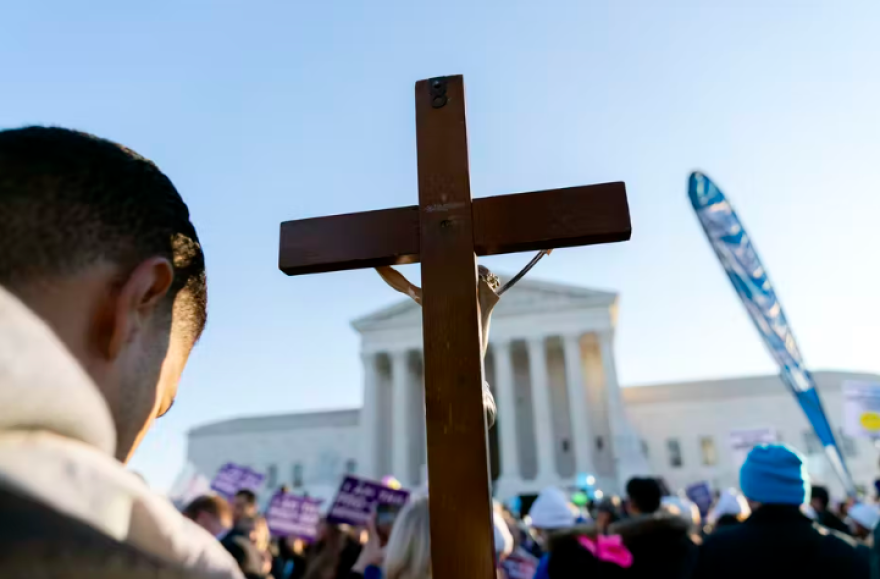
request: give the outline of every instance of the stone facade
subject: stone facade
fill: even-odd
[[[285,484],[318,497],[329,498],[336,492],[341,474],[348,472],[355,472],[359,470],[360,444],[359,409],[348,410],[243,418],[209,424],[190,431],[188,439],[188,461],[209,478],[226,462],[235,462],[267,474],[267,487]]]
[[[809,470],[816,481],[829,486],[836,497],[844,496],[843,487],[830,470],[821,448],[799,405],[777,375],[623,388],[624,401],[644,443],[652,471],[666,479],[672,488],[680,488],[695,481],[708,480],[716,488],[738,486],[738,463],[730,445],[730,431],[755,428],[774,428],[781,441],[796,448],[808,457]],[[879,476],[878,451],[869,439],[853,439],[842,436],[843,400],[841,386],[846,381],[880,382],[880,376],[847,372],[818,371],[813,373],[825,411],[836,433],[848,466],[857,484],[872,493],[873,480]]]
[[[776,376],[619,388],[613,351],[617,296],[612,293],[527,280],[505,295],[493,313],[485,374],[497,401],[498,421],[490,437],[495,455],[495,495],[502,499],[519,493],[535,493],[548,484],[573,485],[579,473],[593,475],[604,492],[620,492],[629,476],[652,473],[664,477],[674,489],[704,479],[718,487],[737,485],[737,467],[728,442],[731,430],[774,426],[784,440],[807,453],[816,450],[805,417],[789,392]],[[426,455],[420,308],[409,300],[355,321],[353,325],[361,336],[361,356],[364,367],[364,408],[349,410],[236,419],[203,426],[190,431],[188,457],[198,470],[210,477],[227,460],[248,465],[267,473],[271,483],[290,485],[314,496],[331,497],[343,473],[352,472],[375,479],[391,473],[410,488],[424,484]],[[815,372],[831,423],[838,424],[842,415],[841,384],[846,379],[878,381],[880,377],[840,372]],[[856,482],[869,488],[877,470],[877,454],[869,441],[844,441]],[[816,478],[837,488],[833,475],[823,470],[825,459],[816,454],[811,468]]]
[[[607,489],[618,489],[622,480],[649,471],[637,436],[627,418],[617,379],[613,350],[617,295],[610,292],[525,280],[506,294],[493,311],[485,373],[498,405],[497,433],[500,473],[495,487],[498,496],[537,492],[548,484],[569,485],[575,482],[578,473],[591,474]],[[353,325],[360,334],[365,377],[365,401],[362,416],[364,473],[374,476],[391,473],[408,486],[422,485],[426,462],[425,420],[423,383],[421,309],[413,301],[406,301],[355,321]]]

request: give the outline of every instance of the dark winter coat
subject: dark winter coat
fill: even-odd
[[[234,529],[221,539],[221,544],[225,547],[237,562],[246,579],[262,579],[266,577],[266,573],[263,572],[263,564],[264,560],[262,555],[258,548],[253,544],[249,537],[238,530]]]
[[[618,522],[610,527],[609,534],[620,534],[624,544],[633,555],[633,565],[629,572],[630,577],[658,579],[690,579],[697,557],[697,546],[691,536],[691,530],[686,520],[679,516],[673,515],[665,511],[658,511],[657,513],[635,517]]]
[[[832,530],[848,535],[850,534],[850,529],[842,520],[830,511],[827,510],[817,514],[817,521],[822,525]]]
[[[797,506],[786,505],[765,505],[756,509],[743,524],[722,530],[708,537],[700,549],[695,579],[777,579],[781,577],[815,577],[841,579],[863,579],[869,576],[869,562],[857,549],[857,543],[851,538],[815,523],[802,514]]]
[[[630,576],[630,568],[624,568],[612,562],[598,560],[589,551],[579,544],[578,537],[584,535],[595,541],[596,531],[586,533],[570,532],[560,534],[551,538],[549,549],[546,559],[541,561],[546,565],[546,579],[582,579],[586,577],[593,577],[605,579],[625,579]],[[542,576],[539,566],[539,571],[535,574],[536,579]]]

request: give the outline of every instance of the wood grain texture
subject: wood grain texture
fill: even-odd
[[[430,497],[431,546],[433,577],[464,579],[494,579],[494,546],[486,426],[482,402],[482,371],[476,265],[469,179],[463,79],[459,76],[445,77],[445,105],[435,109],[436,97],[430,93],[434,80],[417,82],[415,87],[418,160],[420,250],[423,292],[423,338],[428,466]]]
[[[288,275],[297,275],[411,263],[418,261],[419,247],[419,215],[417,206],[398,208],[282,222],[280,237],[279,268]]]
[[[603,184],[491,197],[473,200],[472,209],[474,251],[480,256],[624,241],[631,237],[631,224],[624,183]],[[419,262],[420,242],[418,205],[383,210],[285,222],[281,224],[279,267],[286,274],[295,275]]]
[[[474,244],[477,255],[489,255],[625,241],[631,237],[631,224],[624,183],[619,182],[596,185],[492,197],[475,200],[473,204]]]

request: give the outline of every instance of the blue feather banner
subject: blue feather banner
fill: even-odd
[[[791,330],[765,270],[735,211],[719,188],[704,174],[696,172],[691,174],[689,181],[689,198],[710,243],[766,346],[779,367],[781,378],[791,391],[800,405],[824,448],[828,460],[849,494],[855,496],[855,487],[819,397],[814,380],[804,364]]]

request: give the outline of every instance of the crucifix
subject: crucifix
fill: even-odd
[[[432,563],[434,578],[490,579],[495,577],[486,415],[483,404],[482,336],[476,256],[481,256],[624,241],[630,239],[631,229],[625,186],[621,182],[473,199],[470,192],[463,77],[451,76],[418,81],[415,86],[419,205],[292,221],[281,223],[279,267],[288,276],[421,262],[423,344]]]

